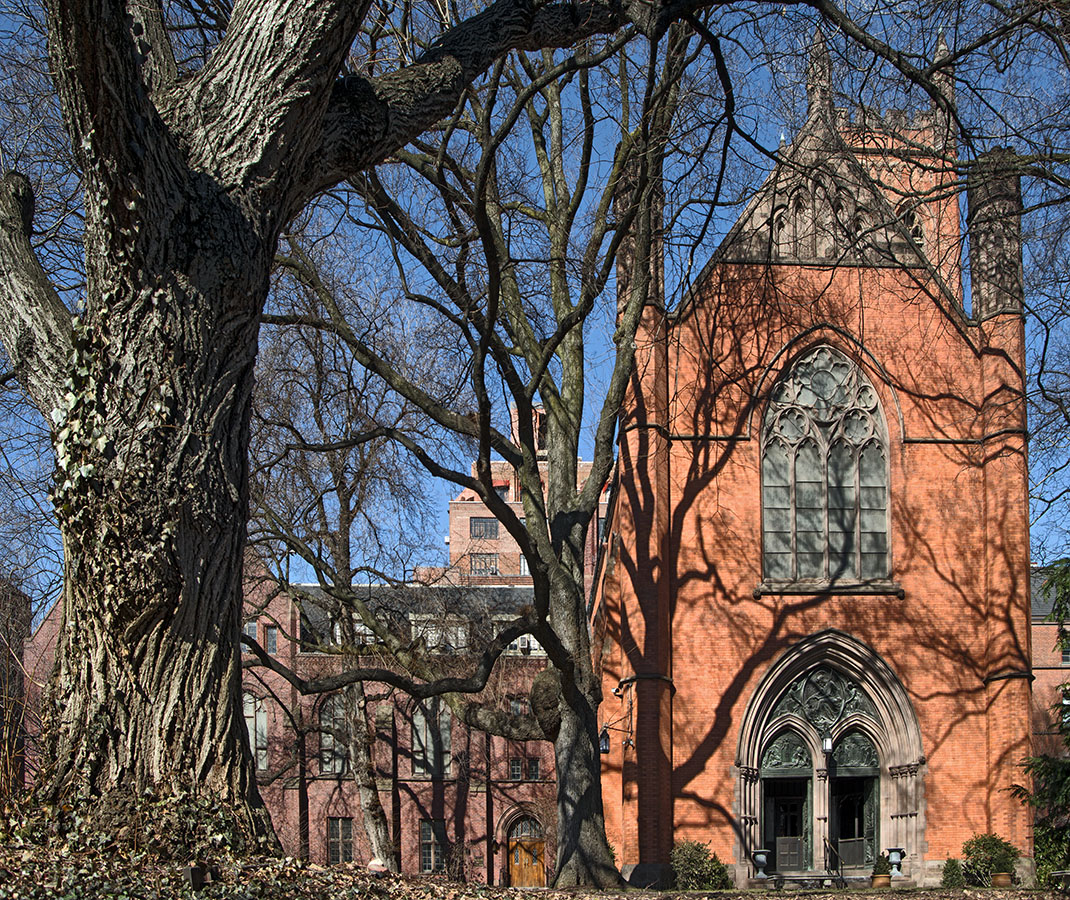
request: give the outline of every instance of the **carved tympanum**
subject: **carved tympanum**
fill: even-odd
[[[788,731],[781,734],[769,744],[762,755],[761,766],[762,771],[773,770],[794,770],[811,768],[811,756],[801,737],[794,732]]]
[[[792,683],[773,709],[772,719],[791,714],[799,716],[814,726],[822,734],[827,733],[840,721],[851,714],[859,713],[879,722],[879,717],[872,702],[855,682],[836,670],[826,666],[821,666],[802,675]]]

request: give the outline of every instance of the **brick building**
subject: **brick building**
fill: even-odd
[[[545,884],[547,863],[551,866],[556,814],[553,750],[548,742],[508,740],[473,731],[451,717],[448,707],[436,700],[419,702],[382,684],[364,683],[361,696],[341,692],[303,697],[287,680],[263,667],[246,668],[243,687],[246,724],[260,790],[285,853],[321,864],[355,861],[366,864],[372,857],[363,823],[359,789],[347,741],[362,706],[368,727],[372,776],[403,873],[443,873],[491,884]],[[347,665],[386,665],[359,624],[347,626],[318,588],[295,586],[291,596],[271,589],[266,581],[249,585],[243,630],[286,667],[309,681],[335,674]],[[486,577],[478,586],[466,583],[362,588],[363,600],[383,611],[396,633],[421,640],[447,664],[465,669],[468,652],[493,625],[510,618],[531,599],[531,586],[501,585]],[[483,698],[525,712],[531,680],[547,664],[540,646],[529,636],[522,636],[504,653]],[[57,603],[39,626],[23,652],[28,679],[28,706],[39,707],[41,687],[50,673],[62,611]],[[31,751],[28,778],[33,777],[35,759]]]
[[[1032,717],[1035,754],[1042,755],[1065,756],[1068,750],[1064,735],[1070,727],[1070,648],[1061,647],[1058,640],[1060,624],[1049,619],[1054,601],[1044,593],[1044,569],[1034,567],[1031,582],[1032,645],[1033,649],[1033,702]]]
[[[455,877],[498,883],[542,884],[545,879],[546,839],[552,840],[554,800],[552,747],[544,742],[513,741],[472,731],[452,717],[446,704],[436,699],[417,701],[382,684],[364,683],[358,696],[344,691],[303,699],[289,683],[264,669],[250,669],[245,680],[246,723],[257,767],[260,788],[285,851],[322,864],[370,860],[355,765],[347,740],[362,709],[369,729],[372,774],[403,873],[448,872]],[[364,588],[366,602],[390,612],[398,632],[422,641],[447,664],[464,671],[477,627],[508,618],[530,600],[530,587],[457,585],[432,587]],[[349,665],[379,665],[369,634],[357,625],[348,635],[326,601],[313,588],[298,605],[282,595],[267,598],[245,622],[245,631],[288,667],[308,680],[330,675]],[[539,646],[529,636],[519,639],[504,655],[483,699],[524,710],[531,678],[546,665]]]
[[[515,741],[476,732],[451,719],[447,706],[434,701],[418,703],[396,691],[387,694],[382,685],[364,685],[373,730],[372,752],[375,777],[403,873],[449,871],[468,880],[519,886],[544,885],[555,856],[556,789],[552,743],[544,741]],[[370,859],[356,783],[335,737],[349,729],[344,720],[354,714],[339,694],[303,700],[275,674],[253,671],[246,677],[246,722],[260,770],[260,786],[285,849],[318,862]],[[365,587],[366,601],[394,622],[394,631],[425,640],[429,648],[465,667],[466,655],[532,600],[531,579],[518,545],[472,490],[465,489],[449,504],[448,567],[419,570],[405,588]],[[281,595],[263,594],[247,603],[249,635],[303,678],[333,672],[345,664],[346,646],[360,654],[361,627],[347,634],[314,590],[300,607]],[[547,662],[535,638],[522,634],[502,656],[482,700],[527,713],[530,683]],[[522,520],[518,480],[507,463],[491,463],[494,488]],[[588,536],[589,578],[597,552],[594,528]],[[591,464],[578,461],[578,480],[587,478]],[[537,432],[543,412],[535,410]],[[599,524],[607,507],[601,503]]]
[[[808,68],[808,120],[676,309],[653,308],[640,331],[632,393],[622,413],[618,486],[610,507],[607,551],[598,575],[594,617],[604,681],[604,794],[609,840],[634,879],[653,879],[667,862],[674,840],[707,840],[743,884],[756,873],[753,852],[765,849],[771,871],[806,876],[843,866],[846,875],[869,873],[875,854],[892,847],[905,849],[904,875],[918,884],[938,884],[943,863],[975,832],[996,831],[1032,857],[1030,815],[1007,791],[1030,748],[1030,626],[1019,188],[1015,178],[998,174],[998,152],[969,167],[970,309],[965,309],[959,203],[950,164],[955,155],[947,116],[937,107],[910,114],[835,107],[830,59],[818,35]]]

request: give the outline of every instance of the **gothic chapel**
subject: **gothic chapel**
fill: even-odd
[[[1020,848],[1028,871],[1032,850],[1029,812],[1007,792],[1030,748],[1029,552],[1023,378],[1024,341],[1019,188],[998,150],[967,166],[970,306],[964,306],[959,200],[951,169],[956,147],[947,115],[937,106],[914,115],[835,107],[829,57],[819,34],[810,53],[807,121],[676,310],[652,307],[639,334],[632,392],[622,411],[619,470],[592,607],[605,696],[601,709],[604,802],[609,839],[633,880],[650,882],[663,872],[675,840],[707,841],[743,885],[760,873],[755,852],[764,851],[765,873],[798,878],[869,874],[877,853],[902,850],[902,877],[919,885],[939,884],[942,865],[976,832],[996,832]]]

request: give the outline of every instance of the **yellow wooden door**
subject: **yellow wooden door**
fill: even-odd
[[[520,838],[509,840],[510,882],[511,886],[534,887],[545,887],[545,845],[543,839]]]

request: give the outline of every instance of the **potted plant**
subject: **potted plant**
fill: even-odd
[[[1013,871],[1019,854],[1018,849],[1006,842],[1002,842],[1001,846],[995,848],[991,858],[991,878],[992,886],[1002,888],[1011,887]]]
[[[890,887],[891,877],[891,866],[887,854],[881,853],[875,859],[871,876],[871,888],[881,888]]]
[[[967,880],[976,883],[989,883],[994,887],[1010,887],[1012,882],[1012,873],[1021,851],[995,833],[976,834],[963,844],[964,868],[967,874]]]

